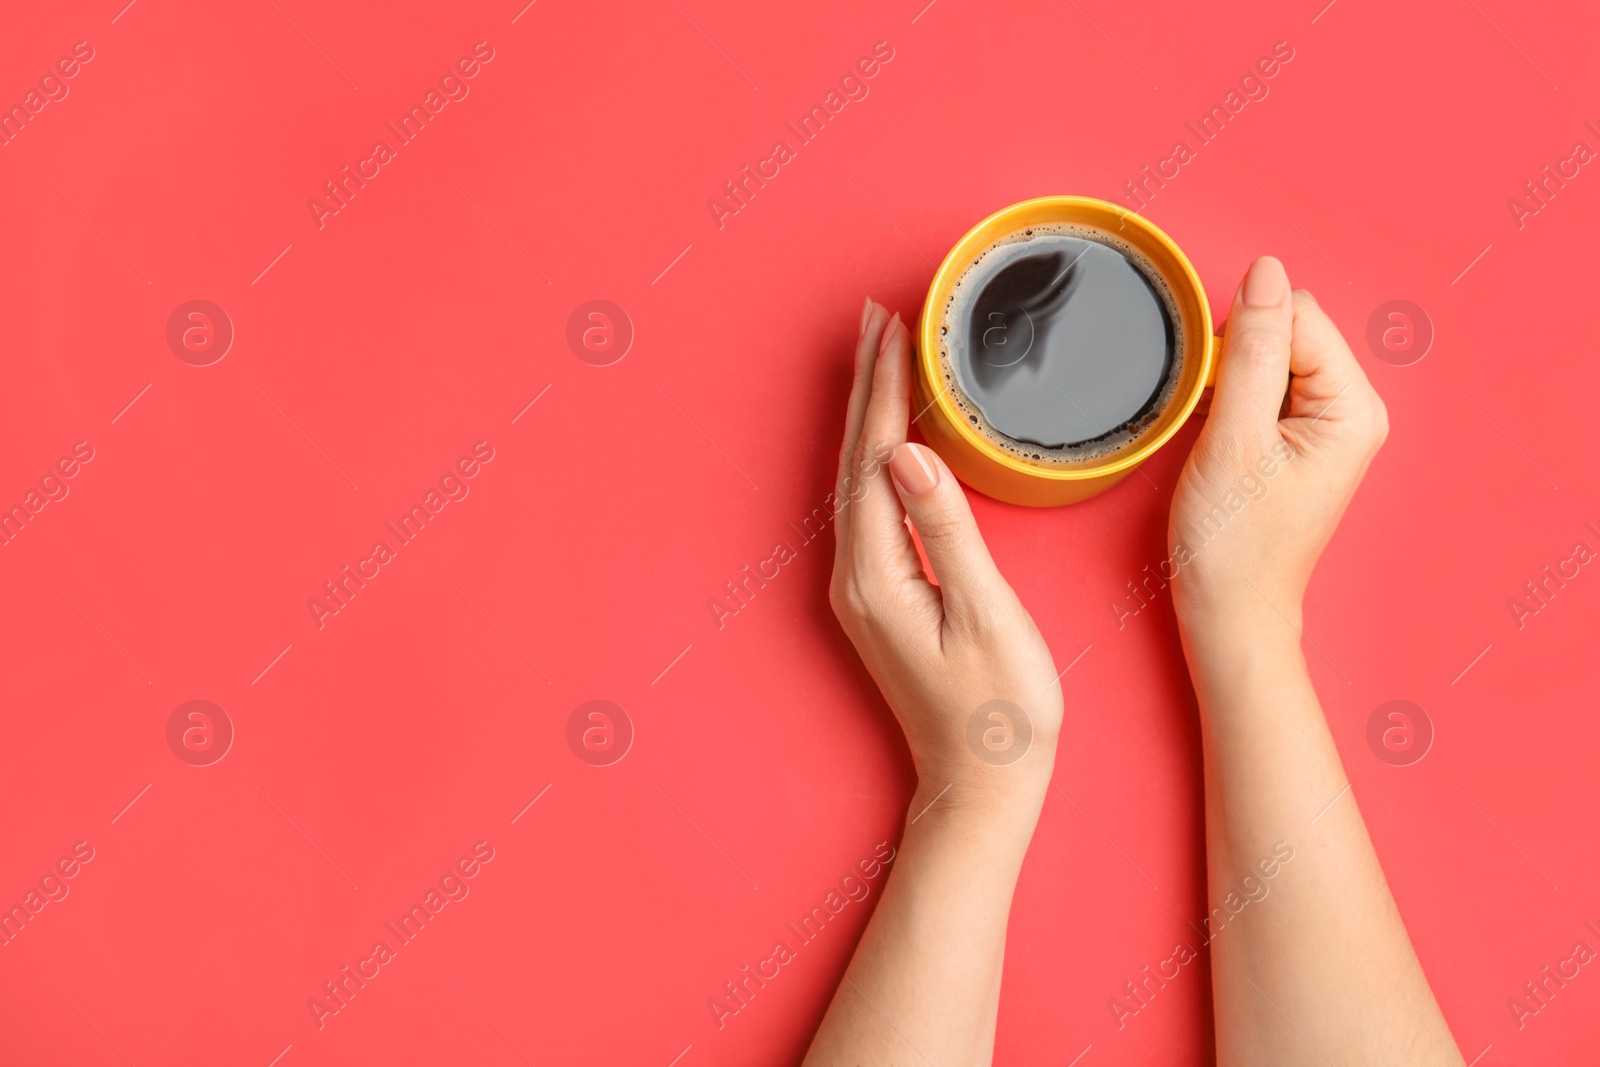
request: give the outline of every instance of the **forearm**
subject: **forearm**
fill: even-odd
[[[1200,706],[1205,769],[1208,878],[1218,1061],[1222,1065],[1369,1062],[1459,1064],[1461,1059],[1422,972],[1379,865],[1308,675],[1295,630],[1280,615],[1234,613],[1233,621],[1194,620],[1183,629]]]
[[[991,1063],[1007,921],[1014,887],[1042,802],[1043,786],[1004,804],[970,804],[958,783],[935,801],[940,786],[920,788],[908,810],[908,825],[886,887],[805,1061],[807,1066],[868,1064],[966,1067]]]

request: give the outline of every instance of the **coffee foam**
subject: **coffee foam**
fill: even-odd
[[[1184,328],[1176,297],[1167,281],[1144,254],[1127,241],[1099,227],[1069,223],[1033,225],[995,240],[966,267],[951,289],[940,319],[940,368],[945,387],[960,413],[989,443],[1023,461],[1050,468],[1068,468],[1099,463],[1125,449],[1151,429],[1171,405],[1185,370],[1186,352]],[[957,359],[965,355],[967,320],[979,293],[1000,270],[1026,252],[1021,249],[1009,254],[1016,246],[1032,244],[1038,237],[1052,235],[1080,238],[1109,247],[1126,257],[1158,293],[1173,329],[1173,365],[1152,405],[1136,424],[1120,426],[1097,438],[1054,448],[1015,439],[992,425],[961,388]]]

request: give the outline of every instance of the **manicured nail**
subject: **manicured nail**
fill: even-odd
[[[907,443],[897,447],[891,457],[889,464],[891,475],[902,491],[910,495],[920,495],[928,492],[937,486],[940,477],[938,469],[923,453],[921,446]]]
[[[871,317],[873,303],[869,295],[866,299],[862,312],[858,337],[864,337],[867,328]]]
[[[1274,257],[1264,256],[1254,262],[1248,272],[1244,281],[1242,293],[1243,304],[1253,307],[1270,307],[1280,305],[1289,293],[1289,284],[1286,272],[1280,261]]]
[[[899,313],[897,311],[892,317],[890,321],[885,328],[880,341],[879,352],[880,358],[886,352],[890,339],[895,333],[900,321]]]

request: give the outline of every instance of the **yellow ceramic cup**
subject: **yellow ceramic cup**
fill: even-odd
[[[1087,197],[1055,196],[1028,200],[1002,209],[973,227],[949,252],[933,278],[920,316],[918,357],[919,427],[924,437],[962,481],[986,495],[1018,505],[1051,506],[1075,502],[1096,495],[1121,481],[1174,435],[1196,407],[1205,389],[1212,383],[1222,341],[1214,335],[1209,305],[1195,268],[1171,238],[1147,220],[1115,204]],[[944,380],[939,335],[942,311],[954,285],[975,259],[999,239],[1034,225],[1075,224],[1101,229],[1133,246],[1162,276],[1174,296],[1186,350],[1180,355],[1181,376],[1171,400],[1152,426],[1122,448],[1093,463],[1069,467],[1031,464],[996,446],[962,415]]]

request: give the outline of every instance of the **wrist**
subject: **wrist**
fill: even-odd
[[[963,789],[963,783],[948,783],[935,789],[920,786],[907,807],[902,842],[903,848],[928,856],[943,856],[974,873],[981,872],[998,875],[1018,870],[1025,857],[1042,808],[1042,801],[1011,795],[1004,804],[990,796],[974,799],[970,785]]]
[[[1035,742],[1021,758],[1009,764],[993,765],[967,752],[953,758],[918,761],[918,785],[907,807],[907,827],[931,822],[945,826],[958,826],[979,832],[1004,834],[1018,829],[1030,835],[1047,793],[1054,765],[1055,743]]]
[[[1292,615],[1280,615],[1267,607],[1260,611],[1247,614],[1239,611],[1219,613],[1199,612],[1179,616],[1180,637],[1192,668],[1204,670],[1234,668],[1254,662],[1300,659],[1302,625],[1298,610]]]
[[[1303,629],[1303,599],[1299,594],[1277,590],[1268,584],[1240,581],[1226,589],[1196,588],[1194,583],[1175,583],[1173,601],[1175,616],[1185,636],[1234,643],[1259,643],[1277,638],[1297,641]]]
[[[1261,612],[1230,611],[1219,615],[1202,612],[1180,616],[1180,636],[1204,720],[1211,709],[1233,707],[1248,693],[1281,693],[1291,677],[1306,675],[1298,609],[1290,619],[1265,606]]]

